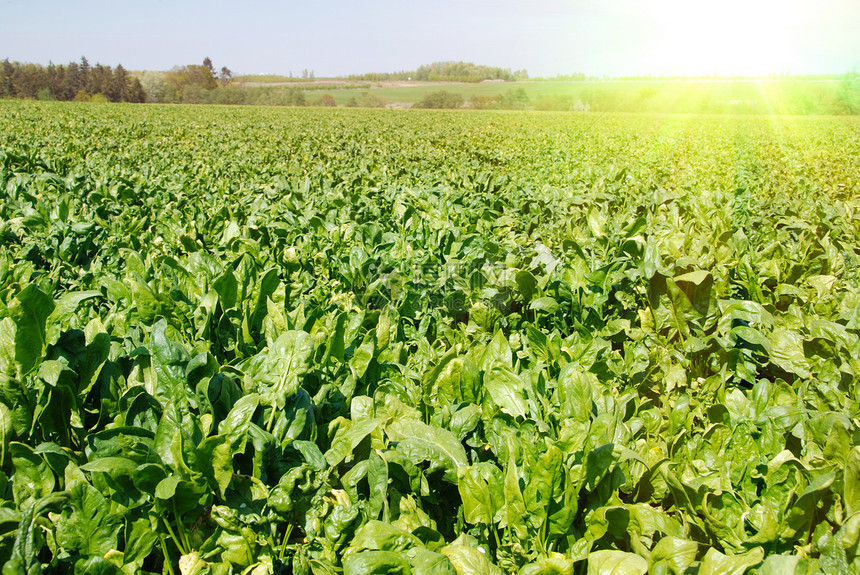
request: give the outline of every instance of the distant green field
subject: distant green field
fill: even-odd
[[[840,114],[852,111],[841,81],[834,80],[762,80],[714,81],[691,80],[547,82],[418,84],[404,87],[376,85],[368,91],[392,104],[414,104],[431,92],[442,90],[461,95],[466,101],[476,98],[491,98],[521,91],[526,95],[522,107],[541,110],[584,110],[606,112],[671,113],[812,114]],[[351,98],[359,98],[366,90],[345,89],[325,91],[333,96],[338,105],[346,105]],[[309,101],[319,96],[318,90],[305,94]],[[851,100],[856,104],[857,95],[852,93]]]

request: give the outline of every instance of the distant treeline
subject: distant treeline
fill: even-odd
[[[71,62],[67,65],[54,65],[42,66],[38,64],[11,62],[7,59],[0,62],[0,98],[19,98],[49,100],[78,101],[146,102],[146,95],[139,80],[130,74],[120,65],[115,68],[98,64],[91,66],[86,58],[81,58],[80,62]]]
[[[436,82],[450,81],[455,82],[479,82],[487,80],[512,81],[528,79],[528,72],[524,69],[513,72],[509,69],[479,65],[470,62],[454,61],[442,61],[420,66],[415,71],[405,71],[389,73],[372,73],[348,76],[349,80],[360,81],[406,81],[410,80]]]

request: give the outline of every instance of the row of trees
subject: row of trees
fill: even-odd
[[[442,61],[420,66],[415,71],[405,71],[389,73],[375,73],[349,76],[349,80],[364,81],[406,81],[410,80],[423,81],[481,82],[487,80],[508,81],[527,80],[529,76],[526,69],[513,71],[509,69],[479,65],[470,62],[454,61]]]
[[[474,95],[467,102],[462,95],[442,90],[425,94],[422,99],[414,104],[414,108],[437,109],[454,109],[464,107],[476,109],[504,109],[508,110],[527,109],[532,108],[529,96],[524,89],[522,87],[515,89],[510,89],[502,93],[491,96]]]
[[[146,71],[141,78],[141,83],[146,94],[147,101],[157,103],[208,103],[208,92],[213,91],[230,86],[233,76],[232,71],[225,66],[217,72],[210,58],[206,57],[200,65],[194,65],[176,66],[167,72],[153,71]]]
[[[10,62],[7,58],[0,63],[0,98],[24,98],[50,100],[78,101],[94,99],[116,102],[145,102],[146,95],[138,79],[130,74],[120,65],[115,68],[98,64],[91,66],[85,57],[78,62],[72,62],[65,66],[50,64],[46,66],[28,63]]]

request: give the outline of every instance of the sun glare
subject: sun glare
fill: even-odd
[[[765,0],[724,0],[720,2],[707,2],[684,0],[659,0],[651,4],[652,10],[649,14],[655,34],[652,38],[653,45],[645,48],[645,53],[655,62],[663,62],[666,69],[653,71],[663,74],[706,75],[712,74],[729,75],[760,75],[790,71],[795,61],[795,47],[808,6],[796,0],[781,1]]]

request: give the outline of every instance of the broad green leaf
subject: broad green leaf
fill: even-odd
[[[621,551],[611,550],[592,551],[588,556],[588,567],[587,571],[588,575],[645,575],[648,571],[648,564],[646,560],[639,556],[634,554]]]
[[[173,391],[181,387],[185,382],[185,375],[186,367],[191,358],[184,346],[169,339],[167,335],[168,324],[165,319],[160,319],[153,325],[150,346],[152,364],[158,379],[158,388],[165,398],[173,394]]]
[[[479,468],[475,466],[460,468],[458,476],[458,487],[463,504],[463,511],[466,521],[473,524],[481,523],[488,526],[495,524],[496,507],[491,489],[496,490],[500,487],[499,477],[484,477]],[[496,499],[501,501],[501,497]]]
[[[213,282],[212,286],[218,295],[223,310],[226,311],[236,307],[238,292],[238,282],[232,270],[226,269],[222,275]]]
[[[103,294],[99,291],[94,291],[71,292],[66,292],[55,301],[55,306],[47,318],[46,339],[47,344],[52,345],[58,341],[62,332],[73,327],[82,327],[76,325],[74,326],[70,325],[71,320],[80,304],[84,301],[98,297]]]
[[[321,471],[325,470],[328,464],[325,458],[316,444],[310,441],[296,440],[291,443],[302,455],[308,464]]]
[[[532,300],[529,306],[530,309],[544,312],[548,314],[553,314],[561,307],[555,298],[545,296]]]
[[[430,470],[439,469],[444,469],[444,478],[452,483],[456,483],[459,469],[468,465],[465,449],[454,434],[445,429],[429,426],[419,421],[409,420],[397,420],[386,427],[386,433],[391,440],[397,442],[396,450],[405,454],[414,462],[429,461]]]
[[[713,548],[708,549],[701,563],[698,573],[698,575],[742,575],[750,568],[759,564],[764,558],[764,551],[761,547],[757,547],[745,553],[731,556],[725,555]]]
[[[125,532],[125,546],[123,552],[123,564],[138,569],[142,568],[143,563],[152,551],[158,539],[158,534],[153,529],[148,519],[140,519],[133,522],[127,521]]]
[[[494,404],[510,416],[528,418],[528,407],[524,394],[524,382],[509,369],[496,366],[484,375],[484,387]]]
[[[243,453],[245,446],[249,424],[259,404],[259,396],[255,394],[249,394],[242,397],[235,403],[225,419],[220,422],[217,432],[228,440],[230,448],[234,454]]]
[[[434,552],[424,548],[416,548],[410,554],[409,560],[412,572],[412,575],[458,575],[454,567],[446,556],[440,553]]]
[[[355,533],[351,546],[358,549],[365,549],[401,552],[417,546],[422,546],[422,542],[415,535],[386,523],[375,520],[371,520],[360,527]]]
[[[771,555],[766,557],[757,571],[757,575],[793,575],[801,557],[794,555]]]
[[[54,474],[43,457],[26,444],[11,442],[9,446],[9,451],[14,469],[12,485],[12,495],[19,508],[47,497],[54,490],[56,480]]]
[[[39,542],[42,536],[42,527],[39,523],[40,517],[50,510],[64,504],[68,497],[67,493],[52,493],[46,497],[27,503],[22,512],[15,534],[10,554],[2,569],[3,575],[36,575],[42,573],[42,566],[39,557],[41,546]]]
[[[651,280],[660,268],[661,262],[660,251],[656,241],[653,236],[649,236],[647,240],[644,254],[642,271],[645,278]]]
[[[519,271],[516,275],[516,283],[520,294],[522,295],[525,302],[530,302],[536,289],[537,289],[538,283],[535,277],[528,271]]]
[[[343,363],[345,359],[344,354],[346,346],[345,337],[346,339],[346,328],[347,312],[341,312],[337,317],[334,323],[334,327],[330,330],[327,346],[327,352],[329,356],[335,359],[339,362]]]
[[[519,570],[518,575],[573,575],[574,562],[570,559],[559,554],[555,554],[554,556],[543,558],[533,563],[524,566]]]
[[[351,456],[358,445],[369,435],[380,426],[382,420],[378,419],[364,419],[353,424],[347,428],[339,428],[331,444],[330,448],[325,454],[325,458],[329,465],[333,467],[338,465]]]
[[[440,552],[447,557],[455,569],[458,575],[501,575],[502,571],[496,566],[492,562],[487,556],[485,549],[468,544],[465,537],[461,536],[451,544],[443,548]]]
[[[9,449],[10,442],[13,436],[13,430],[12,413],[6,405],[0,402],[0,466],[4,466],[6,459],[6,455]]]
[[[773,363],[788,372],[803,378],[809,377],[811,366],[805,355],[803,347],[803,337],[797,331],[784,329],[776,329],[770,336],[770,340],[771,349],[770,358]]]
[[[462,365],[450,367],[452,362],[456,360],[458,352],[456,345],[446,353],[433,368],[426,373],[422,381],[422,387],[425,399],[428,403],[437,402],[441,404],[445,404],[454,401],[454,384],[451,380],[460,374],[452,374],[451,371]]]
[[[387,461],[375,451],[370,454],[368,461],[368,468],[367,479],[369,491],[368,509],[371,517],[379,517],[381,513],[384,521],[388,519],[388,494],[389,472]]]
[[[10,314],[16,325],[15,346],[15,359],[19,363],[21,372],[26,373],[30,372],[37,363],[44,355],[46,344],[46,322],[55,307],[54,301],[34,284],[30,284],[21,291],[15,298],[15,302],[10,308]]]
[[[306,331],[292,330],[279,336],[272,347],[265,355],[258,369],[254,370],[254,375],[269,386],[259,391],[264,402],[283,410],[288,398],[293,396],[298,388],[300,380],[308,370],[309,362],[313,352],[313,338]]]
[[[234,471],[233,464],[233,458],[236,452],[227,437],[219,435],[207,438],[199,445],[198,452],[201,460],[198,466],[212,489],[217,491],[222,499],[225,498],[227,489],[232,479]]]
[[[506,467],[503,488],[507,523],[514,531],[520,539],[525,539],[529,536],[526,525],[529,515],[519,481],[520,481],[519,473],[516,465],[515,458],[510,457]]]
[[[675,575],[683,575],[696,558],[698,550],[698,544],[692,541],[681,539],[671,536],[665,536],[657,542],[651,552],[650,561],[652,571],[659,568],[660,564],[671,573]]]
[[[497,330],[494,335],[491,341],[487,346],[483,353],[478,366],[482,370],[486,372],[496,367],[510,368],[513,366],[511,349],[507,339],[501,330]]]
[[[356,350],[354,354],[349,361],[349,365],[355,378],[360,379],[364,376],[374,356],[376,348],[375,333],[368,332],[362,342]]]
[[[575,363],[569,363],[563,367],[558,378],[558,392],[560,403],[559,415],[564,418],[571,418],[577,421],[585,422],[591,420],[594,402],[599,386],[599,382],[594,374],[589,372],[582,372]]]
[[[674,277],[673,280],[675,284],[686,296],[698,314],[703,317],[708,315],[712,302],[712,290],[714,282],[713,274],[706,270],[699,270]]]
[[[553,354],[550,349],[548,337],[535,326],[528,324],[526,327],[526,333],[529,344],[529,353],[539,362],[550,362],[553,358]]]
[[[363,551],[349,556],[344,560],[343,571],[343,575],[410,575],[412,572],[409,563],[401,554],[384,551],[370,550],[372,551]]]
[[[104,556],[111,550],[117,548],[119,531],[121,530],[123,522],[121,517],[112,513],[109,501],[97,490],[86,483],[78,482],[70,490],[68,502],[57,525],[57,542],[68,551],[76,551],[84,555],[93,555]]]

